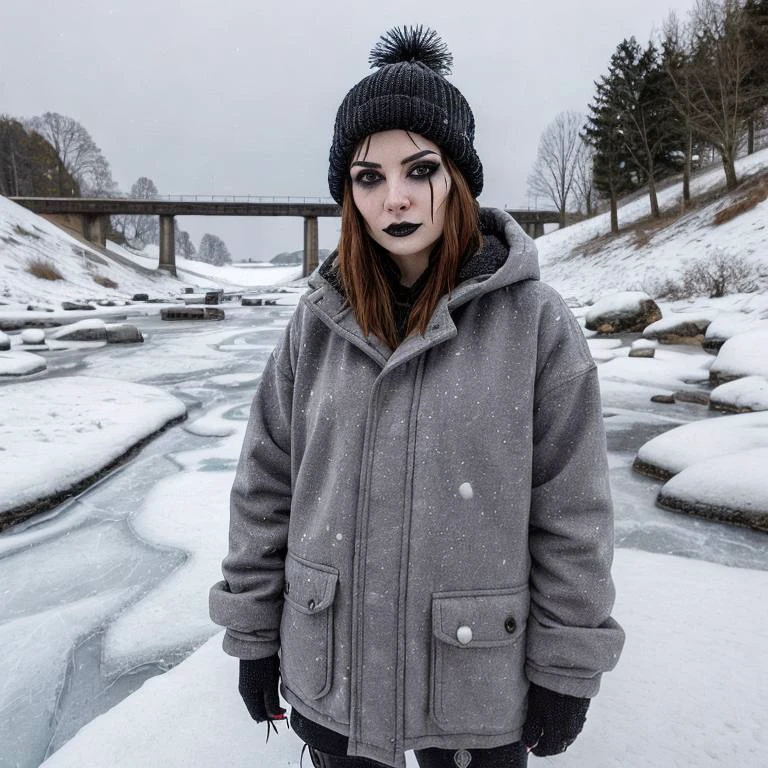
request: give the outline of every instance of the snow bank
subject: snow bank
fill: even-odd
[[[6,376],[17,376],[28,375],[42,371],[47,368],[47,361],[42,357],[31,352],[11,350],[9,351],[0,351],[0,378]],[[0,404],[0,415],[4,409],[1,403]]]
[[[768,674],[768,612],[757,610],[768,588],[768,572],[731,568],[689,559],[618,549],[614,569],[617,591],[616,616],[627,632],[627,643],[617,669],[604,677],[601,691],[591,706],[585,730],[573,746],[555,761],[563,768],[642,768],[668,766],[679,768],[764,768],[768,712],[765,707],[765,681]],[[237,693],[237,662],[220,651],[221,635],[217,635],[174,670],[146,682],[140,690],[88,725],[44,763],[45,768],[80,768],[84,765],[102,765],[116,768],[161,764],[165,768],[210,768],[224,764],[231,768],[298,768],[301,746],[294,734],[283,727],[266,744],[264,726],[252,723]],[[409,754],[409,767],[416,764]]]
[[[157,388],[113,380],[74,376],[13,384],[3,387],[0,402],[0,447],[3,471],[0,475],[0,512],[20,507],[66,490],[94,474],[170,421],[183,416],[187,410],[181,401]]]

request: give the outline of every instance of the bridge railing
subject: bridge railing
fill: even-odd
[[[336,204],[332,197],[312,196],[286,196],[264,195],[227,195],[178,194],[174,195],[157,195],[150,199],[174,202],[217,202],[250,203],[274,203],[297,204]]]

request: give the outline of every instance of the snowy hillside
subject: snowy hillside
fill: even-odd
[[[252,286],[266,286],[300,277],[301,267],[216,267],[199,262],[177,259],[178,279],[158,271],[157,246],[148,248],[146,253],[137,254],[110,242],[108,254],[71,236],[45,219],[0,196],[0,305],[29,305],[59,307],[62,301],[78,302],[91,301],[126,301],[137,293],[148,293],[151,297],[170,299],[182,293],[185,286],[237,288]],[[51,279],[35,276],[32,271],[49,275]]]
[[[643,290],[647,292],[664,277],[676,278],[687,260],[706,256],[719,250],[728,255],[738,255],[753,263],[762,276],[762,292],[768,291],[768,199],[723,224],[714,224],[715,214],[741,199],[746,193],[740,189],[729,195],[716,197],[713,193],[724,189],[724,173],[717,164],[691,181],[692,198],[714,198],[704,205],[695,203],[684,216],[676,217],[681,205],[681,184],[676,184],[658,193],[662,216],[661,222],[651,222],[648,196],[644,195],[619,208],[618,215],[621,234],[617,237],[610,236],[610,217],[607,213],[557,231],[537,240],[542,277],[566,296],[573,296],[584,302],[597,300],[600,295],[614,291]],[[737,161],[737,170],[741,178],[748,180],[762,174],[764,185],[768,185],[768,148]]]
[[[89,247],[46,220],[5,198],[0,196],[0,302],[56,306],[63,300],[78,302],[89,300],[129,300],[134,293],[149,292],[159,297],[166,298],[180,293],[182,283],[166,275],[138,269],[107,257],[97,249]],[[45,279],[35,276],[29,271],[35,263],[53,266],[61,279]]]

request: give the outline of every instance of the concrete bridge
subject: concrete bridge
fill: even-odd
[[[238,196],[232,197],[181,196],[173,198],[136,199],[116,198],[56,198],[12,197],[14,202],[63,226],[80,232],[89,241],[105,248],[111,215],[157,215],[160,221],[160,233],[159,268],[176,275],[174,221],[174,216],[291,216],[304,218],[304,276],[308,274],[318,265],[318,217],[340,217],[341,211],[338,205],[326,198],[291,198]],[[544,224],[559,222],[557,211],[507,210],[530,235],[534,238],[544,234]]]

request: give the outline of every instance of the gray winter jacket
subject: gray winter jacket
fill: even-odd
[[[540,282],[534,244],[505,212],[483,210],[485,251],[503,245],[509,256],[493,273],[483,273],[483,251],[474,259],[480,268],[440,302],[425,335],[409,337],[394,351],[362,333],[339,292],[317,272],[266,368],[255,398],[232,493],[230,550],[223,563],[224,579],[211,589],[211,617],[226,628],[224,650],[240,658],[260,658],[281,651],[282,696],[305,716],[349,737],[349,753],[403,768],[403,750],[428,747],[489,748],[520,739],[529,681],[565,694],[590,697],[597,693],[601,673],[616,665],[624,633],[610,617],[614,594],[610,573],[613,541],[612,514],[597,375],[581,330],[558,294]]]

